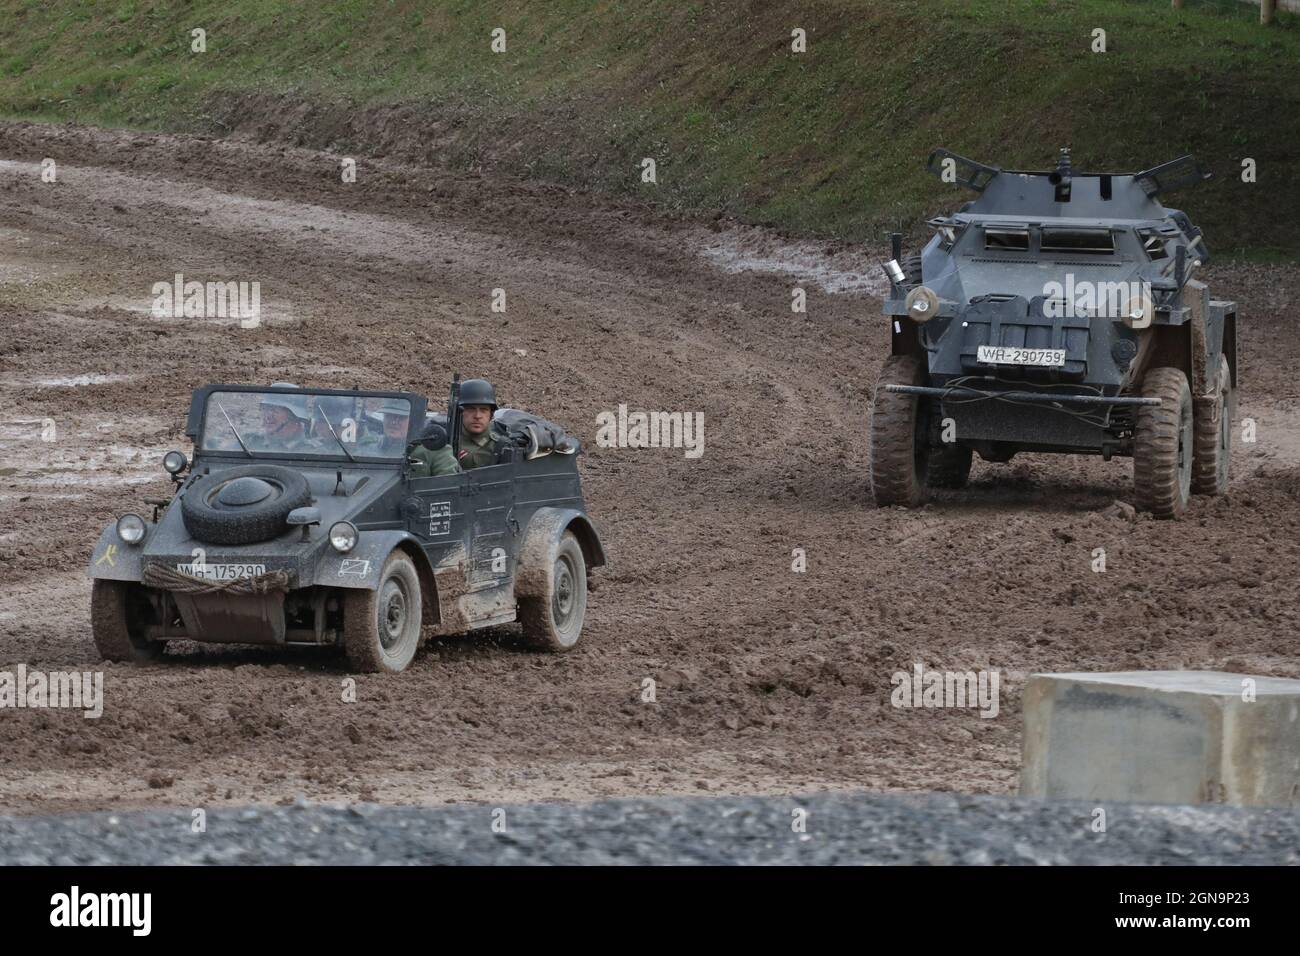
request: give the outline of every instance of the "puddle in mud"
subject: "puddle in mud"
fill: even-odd
[[[117,295],[88,297],[76,303],[75,307],[87,310],[105,308],[139,314],[150,320],[165,323],[210,325],[252,329],[262,326],[286,327],[299,324],[288,301],[261,299],[259,309],[254,319],[243,319],[235,314],[208,316],[178,316],[167,314],[157,314],[154,309],[155,299],[151,297],[142,298]]]
[[[8,494],[0,497],[0,501],[21,495],[27,490],[64,487],[76,488],[133,484],[167,479],[160,463],[166,452],[178,446],[165,438],[166,430],[160,421],[146,417],[135,417],[118,421],[97,422],[82,420],[63,421],[23,416],[0,421],[0,484]],[[143,445],[112,440],[118,436],[155,441],[159,444]],[[42,440],[52,426],[55,440]]]
[[[709,236],[700,240],[699,254],[728,273],[755,272],[786,276],[816,285],[824,292],[832,294],[856,294],[883,297],[888,291],[888,283],[879,265],[878,256],[867,250],[827,254],[822,246],[811,242],[786,243],[757,231],[748,234],[738,233]]]
[[[146,447],[110,446],[106,448],[81,451],[71,448],[57,448],[50,444],[51,452],[39,457],[29,456],[16,466],[11,463],[0,469],[0,479],[8,489],[41,488],[67,486],[83,487],[133,484],[166,479],[160,462],[168,447]]]
[[[140,376],[131,374],[116,374],[87,373],[79,375],[52,377],[17,381],[13,384],[43,387],[80,387],[129,381]]]
[[[55,280],[79,271],[77,266],[60,256],[56,243],[44,238],[34,236],[20,230],[9,228],[0,228],[0,284],[29,285],[44,281]]]

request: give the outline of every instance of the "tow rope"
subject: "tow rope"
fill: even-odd
[[[259,595],[287,591],[290,584],[290,573],[282,569],[274,570],[253,578],[238,578],[227,581],[216,581],[184,572],[159,564],[146,565],[141,582],[150,587],[190,594]]]

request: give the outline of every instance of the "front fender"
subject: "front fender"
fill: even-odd
[[[522,595],[543,596],[549,593],[549,577],[552,571],[553,555],[565,531],[572,530],[581,545],[588,570],[605,565],[606,557],[594,526],[584,513],[575,509],[541,508],[534,513],[524,532],[518,555],[518,570],[516,580],[516,593]]]
[[[414,549],[423,559],[423,571],[427,571],[428,559],[418,541],[410,532],[399,530],[361,531],[356,548],[351,553],[341,554],[328,545],[317,563],[313,584],[319,586],[365,589],[374,590],[378,588],[380,576],[384,563],[393,550],[404,542],[412,542]]]
[[[116,520],[104,528],[92,552],[88,568],[88,576],[93,579],[140,581],[142,576],[144,547],[156,526],[147,522],[145,539],[140,544],[128,545],[122,542],[116,532]]]

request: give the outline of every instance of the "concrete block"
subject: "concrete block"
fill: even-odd
[[[1031,675],[1023,696],[1024,730],[1021,794],[1027,796],[1172,804],[1218,803],[1243,806],[1300,806],[1300,680],[1204,671],[1135,671],[1106,673],[1071,673]]]

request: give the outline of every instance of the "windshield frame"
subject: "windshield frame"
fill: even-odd
[[[333,396],[361,399],[398,399],[408,401],[410,410],[406,440],[408,446],[423,429],[428,399],[415,393],[399,391],[320,388],[280,388],[258,385],[209,384],[193,391],[185,431],[192,442],[195,456],[235,460],[301,460],[326,463],[338,463],[352,466],[357,464],[396,467],[405,467],[406,457],[369,456],[360,454],[354,448],[350,458],[343,448],[336,448],[331,452],[317,452],[251,449],[247,454],[241,449],[204,449],[202,445],[211,396],[215,393],[285,394],[295,396]],[[220,415],[214,405],[211,410]]]

